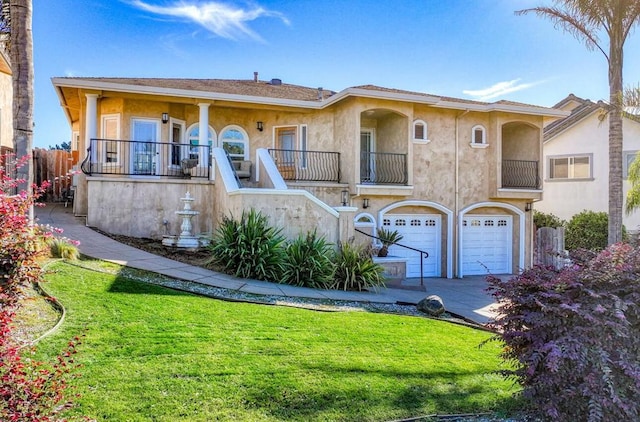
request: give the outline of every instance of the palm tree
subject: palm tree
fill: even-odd
[[[30,192],[33,179],[32,149],[33,141],[33,82],[34,78],[32,28],[32,0],[10,0],[10,55],[13,79],[13,118],[14,140],[14,151],[18,160],[24,157],[28,157],[26,164],[18,169],[17,178],[26,181],[19,186],[20,191]],[[33,221],[33,209],[29,214]]]
[[[540,16],[548,18],[557,26],[570,33],[592,50],[597,48],[608,60],[609,94],[610,109],[609,114],[609,210],[608,243],[613,244],[622,240],[623,179],[622,162],[623,135],[622,131],[623,53],[624,44],[632,28],[640,22],[640,1],[636,0],[554,0],[555,6],[549,7],[537,7],[516,12],[518,15],[533,12]]]

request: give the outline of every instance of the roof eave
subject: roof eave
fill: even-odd
[[[74,79],[74,83],[70,83],[70,80],[65,78],[52,78],[52,83],[57,87],[66,87],[132,93],[161,96],[171,96],[185,98],[196,98],[200,100],[223,101],[229,101],[245,103],[252,103],[317,109],[322,107],[322,102],[316,101],[295,100],[260,96],[254,96],[235,94],[230,94],[197,90],[190,90],[152,86],[146,86],[116,83],[83,79]]]

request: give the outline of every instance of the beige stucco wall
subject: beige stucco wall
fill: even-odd
[[[181,218],[175,212],[182,209],[184,205],[180,200],[188,191],[195,200],[192,204],[192,209],[201,213],[192,220],[194,234],[209,233],[213,232],[213,184],[209,182],[160,180],[156,179],[120,179],[91,177],[87,179],[89,187],[87,225],[110,233],[138,237],[161,239],[163,235],[176,235],[180,233]],[[164,220],[168,221],[168,231],[165,230]]]
[[[12,75],[0,72],[0,146],[13,149],[13,124],[12,97],[13,93],[12,82]]]
[[[249,157],[252,161],[255,176],[257,148],[273,148],[276,126],[307,125],[307,150],[340,152],[342,184],[329,186],[307,186],[303,187],[330,206],[340,204],[340,191],[347,186],[351,194],[350,205],[360,208],[364,197],[370,198],[371,207],[365,211],[377,216],[380,210],[390,204],[405,200],[431,201],[452,212],[454,252],[450,258],[443,244],[447,241],[447,218],[443,218],[443,233],[442,270],[446,275],[447,259],[456,257],[457,217],[459,211],[474,204],[486,202],[509,204],[523,210],[526,202],[538,197],[540,193],[500,192],[499,185],[500,162],[503,156],[518,159],[539,159],[541,155],[541,139],[542,117],[496,112],[479,112],[438,108],[426,105],[369,98],[348,98],[322,110],[305,110],[290,108],[213,103],[209,109],[209,123],[218,135],[228,125],[238,125],[247,132],[249,139]],[[328,216],[314,203],[300,196],[273,196],[246,192],[229,194],[216,185],[204,183],[205,191],[191,192],[195,198],[210,198],[205,202],[195,204],[204,213],[197,219],[208,222],[198,230],[211,231],[224,213],[241,214],[241,210],[253,207],[269,214],[275,225],[285,228],[287,236],[294,237],[301,231],[317,228],[329,239],[337,239],[335,216]],[[401,190],[385,189],[356,196],[360,179],[359,169],[360,131],[362,127],[375,127],[378,144],[377,151],[408,154],[409,188]],[[152,100],[139,96],[103,93],[98,102],[98,114],[120,114],[121,139],[131,139],[130,122],[133,117],[160,119],[162,112],[169,112],[171,117],[185,121],[185,129],[199,121],[198,100],[156,97]],[[126,187],[128,201],[147,191],[140,204],[125,205],[124,209],[137,213],[152,210],[146,223],[135,222],[130,232],[141,233],[146,230],[145,236],[161,236],[163,227],[157,223],[176,210],[179,205],[183,180],[155,180],[146,182],[135,180]],[[90,212],[90,224],[100,224],[102,218],[113,218],[115,230],[124,231],[128,215],[133,215],[108,203],[114,191],[108,180],[92,180],[90,198],[80,191],[77,195],[76,213]],[[471,147],[471,128],[476,125],[483,125],[487,131],[487,148]],[[418,118],[428,124],[428,143],[414,142],[412,138],[412,124]],[[519,220],[514,217],[514,271],[518,271],[519,241]],[[529,212],[526,217],[525,244],[528,249],[531,241]],[[161,125],[161,141],[168,142],[170,125]],[[85,151],[84,138],[85,122],[78,124],[81,135],[81,151]],[[256,121],[263,121],[264,131],[256,130]],[[495,208],[504,214],[513,214],[503,208]],[[429,213],[434,209],[421,208],[417,211]],[[98,137],[102,131],[98,117]],[[159,198],[169,198],[163,206]],[[526,266],[530,263],[527,251]]]

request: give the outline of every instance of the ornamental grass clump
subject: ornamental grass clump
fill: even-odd
[[[504,374],[516,379],[523,388],[522,394],[527,401],[531,412],[546,420],[587,421],[640,421],[640,303],[640,250],[627,244],[615,244],[595,256],[584,253],[582,262],[576,254],[573,266],[558,272],[549,268],[535,267],[506,282],[489,276],[490,289],[500,304],[499,317],[491,326],[499,333],[494,339],[505,342],[503,357],[515,365],[515,369]]]
[[[299,286],[328,289],[333,285],[333,279],[335,267],[331,259],[333,251],[333,245],[327,242],[325,238],[317,235],[316,230],[305,235],[302,234],[286,246],[286,259],[282,279],[282,283]]]
[[[47,243],[49,247],[50,253],[53,258],[59,258],[71,260],[77,260],[80,254],[77,246],[78,242],[73,241],[65,237],[54,237],[49,239]]]
[[[383,268],[380,264],[374,263],[368,250],[361,246],[351,244],[351,243],[340,243],[338,250],[335,254],[334,261],[336,268],[334,275],[334,283],[333,288],[344,290],[356,290],[361,291],[371,287],[375,287],[384,285]]]
[[[214,267],[228,274],[243,278],[251,278],[259,280],[279,281],[283,271],[285,239],[280,230],[269,226],[267,217],[253,209],[243,212],[239,220],[224,216],[220,225],[215,232],[209,248],[212,257],[207,261],[207,266]]]

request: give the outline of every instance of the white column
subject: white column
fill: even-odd
[[[209,133],[208,135],[209,119],[209,103],[199,103],[199,140],[198,142],[200,146],[204,146],[208,145],[208,141]],[[204,149],[200,148],[200,166],[204,167],[208,167],[209,154],[202,154],[203,150]]]
[[[91,139],[97,137],[97,104],[98,94],[85,94],[87,99],[86,110],[85,122],[86,126],[85,139],[85,148],[91,147]],[[90,162],[97,162],[97,146],[93,145],[91,151],[91,155]]]

